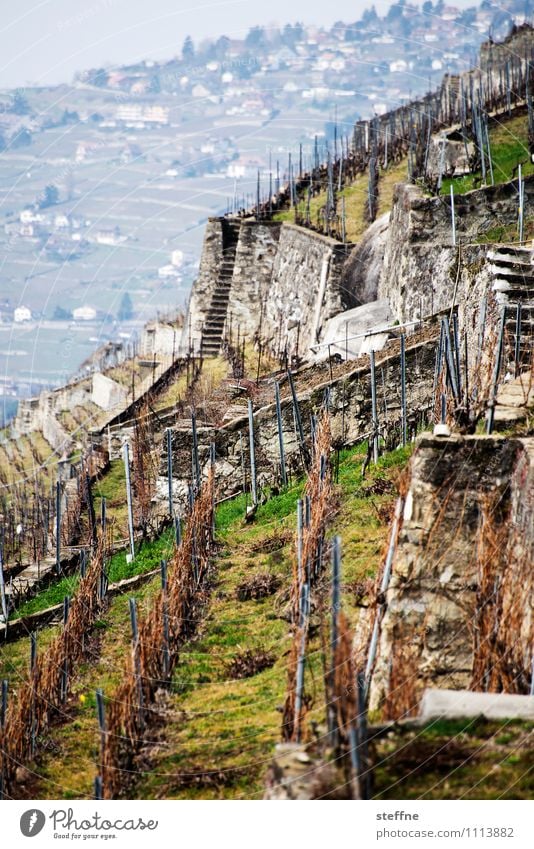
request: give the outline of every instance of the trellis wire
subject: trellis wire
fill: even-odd
[[[502,310],[494,364],[488,409],[486,431],[489,436],[493,431],[495,413],[496,399],[502,360],[504,337],[507,309],[503,305]]]
[[[3,562],[3,546],[0,542],[0,597],[2,612],[3,619],[7,629],[8,617],[8,607],[6,598],[5,585],[4,571]]]
[[[450,191],[450,195],[451,217],[452,239],[452,243],[453,247],[456,247],[456,228],[455,211],[454,188],[451,182]]]
[[[125,658],[124,672],[108,705],[106,721],[107,725],[101,771],[104,798],[109,799],[118,796],[122,788],[121,770],[124,763],[130,763],[133,755],[142,740],[146,725],[150,718],[157,690],[163,685],[169,683],[173,668],[177,661],[179,647],[191,633],[192,624],[199,615],[203,582],[207,574],[212,543],[213,470],[210,466],[206,479],[194,501],[181,545],[175,549],[168,574],[167,584],[153,600],[151,608],[143,617],[134,617],[131,605],[133,643],[131,655]]]
[[[521,357],[520,355],[521,345],[522,323],[522,306],[521,301],[518,301],[516,305],[516,314],[515,319],[516,329],[514,351],[514,367],[515,377],[518,376],[520,369],[520,361]]]
[[[376,658],[382,615],[384,608],[384,601],[389,585],[394,555],[396,547],[398,531],[403,508],[404,508],[404,499],[399,497],[396,504],[393,522],[391,528],[390,539],[385,563],[380,588],[380,602],[376,610],[372,633],[369,647],[364,679],[364,685],[365,703],[367,703],[372,674]]]
[[[43,732],[65,700],[68,685],[67,670],[75,667],[84,655],[84,636],[92,626],[101,610],[98,587],[102,564],[101,545],[95,554],[85,578],[81,580],[68,606],[68,615],[61,631],[44,651],[38,653],[35,633],[30,634],[30,668],[27,678],[17,687],[17,700],[11,700],[2,731],[0,751],[3,794],[13,795],[17,766],[34,757]]]
[[[173,468],[172,445],[172,432],[171,428],[167,428],[166,433],[167,464],[168,494],[168,511],[171,518],[173,517]]]
[[[334,701],[334,680],[336,665],[336,658],[338,643],[338,626],[340,607],[341,549],[341,541],[339,536],[335,536],[332,542],[331,555],[332,580],[331,591],[331,627],[330,650],[330,670],[328,678],[330,684],[329,689],[329,695],[327,715],[328,721],[328,729],[331,737],[332,745],[336,745],[336,707]]]
[[[192,438],[193,444],[192,454],[193,474],[194,489],[199,492],[201,485],[201,476],[199,459],[198,442],[196,422],[196,416],[194,411],[192,411],[191,414]]]
[[[131,481],[131,475],[129,453],[129,447],[127,442],[125,442],[123,448],[123,459],[125,472],[126,482],[127,508],[128,514],[129,544],[130,546],[130,556],[133,561],[135,558],[134,522],[133,513],[133,505]]]
[[[61,573],[61,485],[58,479],[56,482],[56,571],[58,575]]]
[[[372,416],[372,427],[373,431],[372,442],[373,460],[375,464],[378,462],[379,450],[379,428],[377,408],[376,381],[375,358],[375,353],[373,349],[370,353],[370,368],[371,390]]]
[[[251,491],[253,508],[257,506],[258,502],[256,467],[254,435],[254,419],[252,402],[249,398],[248,403],[248,417],[249,439],[250,468],[251,474]]]
[[[307,630],[308,620],[308,605],[309,585],[305,583],[302,587],[301,618],[300,625],[301,636],[297,664],[297,673],[295,693],[295,713],[294,717],[295,737],[296,742],[299,743],[301,739],[301,724],[300,720],[302,708],[304,687],[304,678],[306,647]]]
[[[8,699],[8,681],[3,678],[1,688],[0,713],[0,728],[4,729],[6,718]]]
[[[287,487],[287,479],[285,453],[283,427],[281,410],[280,393],[279,383],[276,380],[275,385],[275,397],[277,421],[278,437],[280,459],[281,475],[282,486]]]
[[[308,449],[306,444],[298,400],[295,388],[292,374],[290,369],[287,369],[287,375],[292,398],[294,416],[298,439],[303,465],[306,471],[308,470],[310,463],[310,458]]]

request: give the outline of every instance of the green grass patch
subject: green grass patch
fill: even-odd
[[[345,200],[346,240],[357,243],[369,225],[365,217],[365,206],[368,190],[368,174],[366,173],[357,176],[351,185],[344,188],[338,194],[338,213],[341,213],[341,198]],[[403,159],[400,163],[385,169],[380,170],[378,194],[378,208],[377,217],[389,211],[392,205],[393,192],[395,184],[399,182],[405,182],[407,178],[407,160]],[[315,226],[321,227],[320,210],[326,205],[326,189],[310,201],[310,215],[311,223]],[[274,221],[295,222],[295,209],[286,209],[274,214]],[[301,218],[305,217],[307,204],[305,199],[297,203],[297,210]]]
[[[111,559],[108,575],[110,582],[116,583],[124,579],[133,577],[140,574],[144,574],[158,568],[162,559],[169,559],[173,554],[175,535],[174,527],[169,527],[156,540],[143,542],[141,546],[136,549],[136,555],[132,563],[127,563],[127,551],[117,552]]]
[[[100,499],[104,497],[111,507],[117,501],[121,502],[126,500],[126,479],[124,465],[122,459],[116,459],[111,462],[108,471],[96,483],[93,490],[94,497]]]
[[[521,162],[523,176],[534,174],[534,165],[531,161],[528,151],[528,125],[526,116],[521,116],[508,120],[501,119],[490,128],[490,144],[495,184],[501,184],[517,178],[517,166]],[[482,175],[480,171],[476,173],[451,179],[444,179],[440,194],[450,195],[450,186],[453,185],[455,194],[464,194],[473,189],[481,186]],[[489,169],[487,167],[486,184],[491,184]]]
[[[14,619],[22,617],[47,609],[63,602],[65,596],[72,596],[76,591],[80,579],[78,574],[60,579],[57,583],[52,584],[33,598],[23,603],[10,615],[10,619]]]
[[[534,774],[532,767],[534,752],[534,723],[503,720],[499,723],[480,718],[449,721],[440,720],[414,731],[400,731],[377,743],[374,798],[387,799],[531,799],[534,792]]]

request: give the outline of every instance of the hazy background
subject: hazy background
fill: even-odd
[[[209,2],[189,0],[15,0],[1,0],[2,13],[0,27],[0,88],[22,86],[26,84],[47,85],[70,81],[75,71],[96,65],[123,63],[145,58],[164,59],[180,52],[185,36],[190,34],[195,40],[217,36],[243,37],[251,26],[301,22],[329,26],[338,20],[355,21],[373,4],[371,0],[336,0],[329,2],[302,0],[228,0]],[[455,0],[451,4],[461,9],[473,5],[472,0]],[[374,5],[380,13],[392,4],[386,0],[377,0]]]

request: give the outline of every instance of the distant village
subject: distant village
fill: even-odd
[[[480,42],[489,36],[497,38],[507,33],[512,23],[521,23],[530,13],[529,1],[504,3],[497,8],[488,0],[465,10],[428,0],[420,6],[400,0],[381,18],[371,6],[355,23],[337,23],[330,29],[311,27],[299,23],[279,29],[254,27],[243,41],[226,37],[195,45],[189,37],[185,39],[180,56],[164,63],[148,61],[114,70],[102,68],[85,71],[78,76],[78,83],[111,89],[126,97],[139,98],[156,94],[186,95],[191,101],[193,110],[202,115],[250,116],[267,117],[279,109],[317,107],[344,110],[349,106],[352,117],[382,114],[390,108],[410,99],[417,90],[438,83],[444,72],[455,73],[465,69],[474,60]],[[113,121],[140,127],[169,122],[169,111],[159,107],[144,107],[133,100],[117,105]]]
[[[56,120],[96,123],[103,131],[124,128],[139,130],[175,125],[197,116],[206,121],[220,117],[253,117],[265,121],[277,113],[298,109],[300,114],[321,109],[326,115],[353,120],[383,113],[438,84],[443,74],[464,71],[473,61],[483,39],[504,37],[513,23],[521,24],[534,10],[533,0],[511,0],[497,7],[488,0],[466,9],[427,0],[420,6],[400,0],[381,18],[372,5],[356,23],[337,22],[331,29],[289,24],[281,29],[252,27],[245,39],[221,38],[196,44],[186,36],[180,54],[166,62],[145,61],[118,68],[95,68],[79,72],[74,85],[116,95],[101,114],[67,111]],[[200,148],[183,144],[177,166],[183,168],[203,154],[201,162],[191,166],[195,173],[221,169],[224,165],[228,178],[245,177],[248,167],[257,168],[258,162],[241,161],[240,152],[231,139],[208,138]],[[32,134],[52,125],[53,118],[27,114],[23,96],[14,92],[0,106],[0,149],[7,144],[13,147],[28,145]],[[79,163],[99,156],[99,145],[89,141],[78,144],[75,161]],[[143,154],[136,144],[123,146],[116,154],[126,162]],[[168,94],[187,104],[178,122],[166,100]],[[216,162],[211,158],[217,148]]]

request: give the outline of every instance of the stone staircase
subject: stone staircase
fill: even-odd
[[[531,371],[523,371],[517,378],[501,384],[497,393],[495,409],[494,420],[496,430],[505,430],[516,425],[531,422],[534,415],[534,376]]]
[[[507,308],[505,324],[509,346],[508,369],[512,365],[516,375],[523,370],[530,368],[533,349],[534,329],[534,252],[531,248],[509,245],[502,245],[487,253],[493,275],[493,288],[498,303]]]
[[[217,356],[221,347],[223,332],[227,314],[238,239],[240,230],[240,221],[234,222],[223,219],[223,259],[219,269],[218,276],[202,334],[202,356]]]

